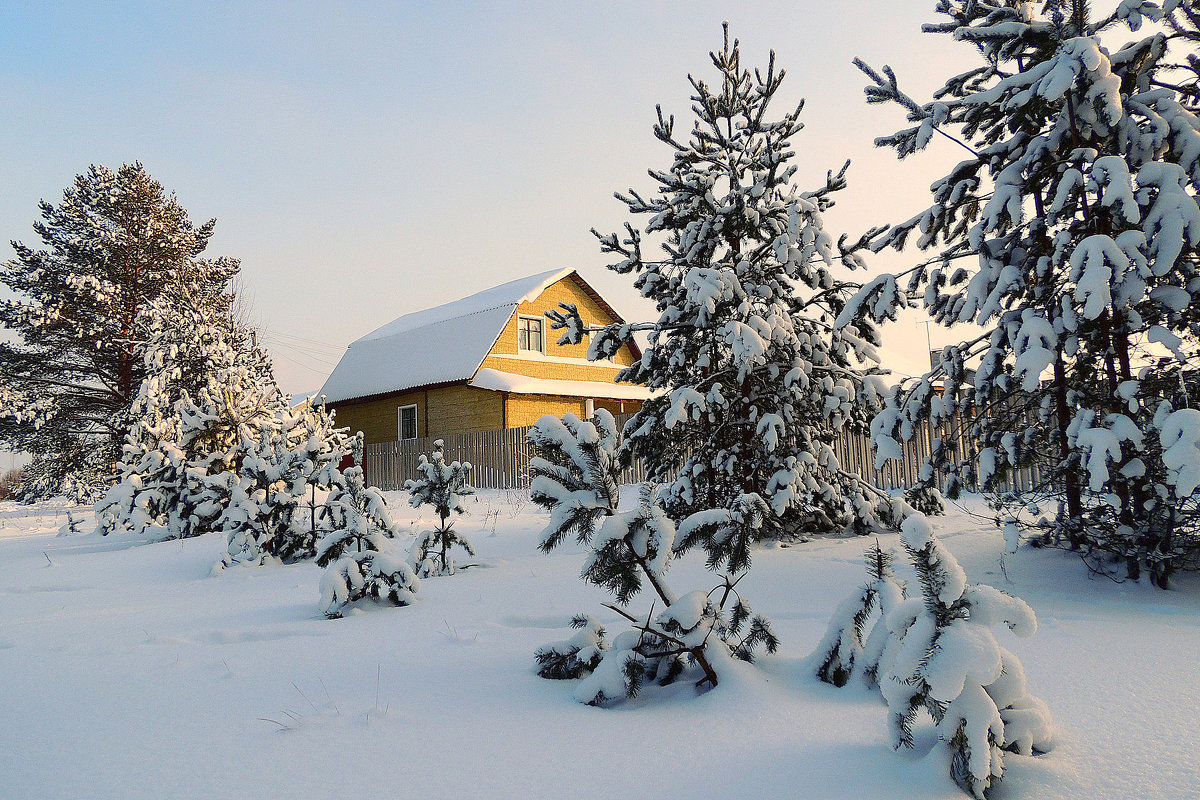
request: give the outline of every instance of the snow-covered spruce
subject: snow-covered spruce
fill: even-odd
[[[229,494],[217,523],[227,536],[227,554],[217,568],[234,564],[255,565],[273,561],[288,563],[315,557],[321,533],[334,527],[344,518],[345,476],[337,468],[348,449],[344,430],[335,428],[332,415],[310,398],[294,409],[282,409],[259,425],[256,435],[244,435],[239,454],[242,463],[235,476],[219,473],[203,483],[218,500]],[[318,492],[325,502],[318,504]]]
[[[145,348],[144,377],[129,413],[129,423],[118,467],[118,482],[96,503],[98,530],[103,533],[118,531],[146,534],[154,538],[181,538],[214,530],[222,506],[204,502],[206,477],[233,469],[244,436],[253,436],[262,422],[286,408],[265,352],[253,346],[249,332],[233,324],[223,306],[180,300],[159,299],[154,305],[156,320]],[[201,504],[205,508],[199,516],[193,514]]]
[[[904,493],[904,500],[912,509],[927,516],[937,516],[945,514],[945,506],[939,487],[939,475],[935,465],[945,466],[945,445],[939,437],[934,441],[932,451],[920,468],[916,482],[908,487]]]
[[[417,599],[420,583],[404,557],[387,545],[383,550],[372,549],[350,552],[328,563],[320,579],[320,610],[330,619],[340,618],[347,607],[367,597],[401,606],[411,605]]]
[[[580,614],[572,618],[570,626],[578,631],[568,639],[543,645],[534,653],[539,667],[538,673],[541,677],[553,679],[576,679],[590,674],[598,666],[609,646],[603,626],[591,616]]]
[[[676,525],[696,512],[725,508],[747,523],[733,528],[693,527],[676,541],[676,549],[705,548],[712,563],[734,573],[747,568],[754,539],[854,527],[863,533],[887,525],[878,508],[887,502],[840,466],[832,445],[841,430],[864,429],[887,388],[876,367],[878,336],[871,320],[834,327],[833,321],[856,286],[833,276],[835,263],[856,270],[858,243],[835,242],[823,228],[822,213],[845,183],[844,168],[812,192],[796,188],[793,138],[802,128],[799,106],[773,120],[768,111],[785,75],[772,61],[763,73],[742,68],[738,42],[730,43],[727,29],[725,46],[711,57],[719,73],[716,86],[692,77],[694,121],[689,138],[676,137],[674,119],[659,114],[653,136],[674,150],[671,168],[649,173],[660,186],[651,199],[633,190],[618,197],[634,215],[646,215],[645,236],[664,239],[665,256],[643,256],[643,231],[627,223],[625,234],[599,235],[602,250],[622,259],[610,268],[635,277],[634,286],[656,305],[659,318],[651,324],[616,324],[594,331],[588,358],[609,357],[638,330],[650,332],[642,358],[616,377],[660,391],[627,423],[625,447],[645,464],[650,480],[663,484],[662,505]],[[587,330],[576,308],[566,305],[549,316],[564,341],[579,343]],[[766,512],[760,519],[737,512],[759,496]]]
[[[966,477],[993,491],[999,517],[1026,526],[1050,513],[1050,528],[1037,528],[1038,541],[1079,548],[1100,571],[1115,559],[1133,579],[1145,568],[1155,584],[1165,588],[1173,571],[1200,564],[1200,501],[1173,481],[1157,421],[1200,395],[1198,323],[1200,282],[1200,121],[1194,92],[1200,15],[1179,1],[1086,3],[1081,0],[1002,4],[949,0],[937,6],[945,21],[927,28],[968,44],[981,56],[979,66],[948,79],[932,103],[918,103],[898,88],[895,74],[859,65],[869,77],[868,101],[903,105],[914,126],[877,140],[904,157],[935,142],[967,156],[932,186],[932,206],[873,240],[872,248],[904,248],[911,239],[932,257],[903,274],[878,276],[839,314],[839,326],[863,318],[884,320],[915,298],[943,325],[972,324],[971,339],[944,349],[937,371],[899,386],[872,427],[879,460],[896,455],[926,420],[949,428],[937,467],[956,476],[950,497]],[[1128,39],[1148,19],[1163,22],[1173,35],[1156,30]],[[1018,469],[1026,476],[1020,489],[1005,486]],[[959,441],[978,443],[978,450],[955,451]]]
[[[997,644],[992,628],[1002,623],[1019,636],[1031,636],[1037,629],[1035,614],[1027,604],[988,585],[969,585],[960,565],[933,533],[925,516],[913,513],[902,523],[901,539],[919,578],[920,594],[901,601],[886,617],[890,633],[879,664],[879,685],[888,705],[890,726],[895,747],[913,747],[912,726],[919,712],[926,711],[936,724],[939,737],[949,755],[951,777],[968,792],[979,799],[1003,776],[1003,751],[1031,754],[1048,751],[1052,744],[1052,719],[1044,703],[1028,693],[1023,668],[1015,656]]]
[[[434,449],[429,456],[421,454],[417,470],[421,477],[405,481],[405,490],[410,493],[410,505],[415,508],[430,504],[439,518],[438,527],[421,531],[410,549],[409,564],[420,577],[453,575],[456,569],[452,549],[458,546],[470,556],[475,556],[475,550],[470,540],[453,527],[453,515],[461,515],[467,511],[463,498],[474,494],[475,490],[468,483],[471,463],[455,461],[446,464],[442,439],[434,441]]]
[[[858,670],[868,684],[873,684],[877,679],[878,663],[886,637],[886,617],[904,598],[904,587],[896,579],[890,565],[892,553],[884,552],[877,541],[865,553],[870,579],[857,594],[846,599],[835,612],[824,637],[816,650],[813,660],[817,662],[816,673],[820,680],[840,687],[845,685],[854,671]],[[875,620],[868,635],[868,623]]]
[[[539,455],[530,461],[532,501],[550,511],[550,521],[543,532],[540,547],[547,553],[571,536],[590,549],[581,572],[584,580],[607,589],[617,601],[605,606],[626,619],[632,627],[609,641],[600,625],[584,615],[572,622],[581,632],[569,640],[545,646],[538,651],[539,675],[554,678],[582,678],[574,693],[580,701],[596,706],[637,695],[647,680],[667,685],[694,667],[699,673],[698,685],[717,685],[717,667],[731,656],[750,661],[760,645],[773,653],[778,644],[765,618],[754,616],[736,589],[737,579],[723,576],[722,583],[710,591],[696,590],[679,598],[667,584],[665,574],[674,556],[675,527],[662,509],[653,484],[642,484],[636,508],[618,512],[621,438],[611,414],[601,408],[591,423],[572,416],[543,416],[528,434]],[[646,614],[633,615],[626,607],[647,585],[655,598]]]
[[[341,617],[346,607],[368,597],[402,606],[416,602],[420,582],[407,560],[397,552],[393,541],[399,531],[388,514],[385,500],[377,488],[366,486],[362,469],[363,435],[360,431],[354,437],[351,450],[355,465],[337,473],[332,491],[325,505],[329,530],[319,543],[316,556],[317,564],[326,568],[320,580],[320,610],[329,618]]]

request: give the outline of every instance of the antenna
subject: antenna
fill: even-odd
[[[927,351],[929,355],[930,365],[930,369],[936,369],[939,362],[935,362],[935,355],[932,347],[931,340],[930,326],[933,324],[933,320],[925,320],[914,323],[917,325],[923,325],[926,327],[927,341]]]

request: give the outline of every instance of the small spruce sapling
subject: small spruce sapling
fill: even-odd
[[[892,554],[884,551],[877,541],[865,552],[870,579],[857,594],[846,599],[836,610],[825,635],[816,652],[819,659],[816,674],[820,680],[840,687],[846,684],[854,670],[858,668],[868,683],[872,683],[875,679],[881,647],[875,647],[868,653],[868,642],[875,646],[881,637],[873,636],[878,629],[886,630],[886,615],[904,598],[904,588],[896,579],[891,567]],[[880,612],[868,636],[867,625],[877,608]]]
[[[67,522],[61,527],[58,535],[61,536],[83,534],[82,524],[85,518],[75,515],[72,511],[68,510],[66,514]]]
[[[581,631],[569,640],[545,646],[538,651],[539,675],[550,678],[582,678],[574,696],[592,706],[636,696],[647,679],[668,685],[693,665],[702,673],[697,685],[717,685],[718,675],[715,666],[731,656],[750,661],[759,645],[774,653],[778,643],[766,620],[753,614],[736,590],[737,579],[725,577],[721,585],[708,592],[697,590],[678,598],[665,581],[665,574],[674,555],[675,527],[661,508],[654,486],[643,485],[636,508],[618,512],[621,438],[611,414],[601,408],[590,423],[569,414],[560,419],[548,415],[541,418],[528,435],[539,455],[530,461],[532,501],[550,511],[550,519],[539,547],[547,553],[571,535],[590,548],[581,573],[585,581],[606,588],[617,601],[605,606],[630,622],[632,627],[609,642],[602,627],[588,616],[578,616],[572,624]],[[646,584],[664,609],[656,615],[653,607],[643,616],[635,616],[625,608]]]
[[[376,487],[366,487],[362,467],[363,435],[360,431],[354,438],[352,448],[355,465],[340,473],[340,477],[326,503],[331,529],[318,545],[317,564],[326,568],[320,580],[321,610],[329,618],[339,618],[347,606],[368,597],[404,606],[416,602],[420,581],[404,558],[397,553],[389,540],[400,532],[387,512],[386,501]]]
[[[871,582],[839,607],[817,652],[822,658],[817,677],[840,687],[856,669],[869,686],[878,686],[886,699],[895,748],[915,746],[911,728],[920,711],[928,712],[948,753],[950,776],[969,794],[981,799],[1003,775],[1003,751],[1029,755],[1048,751],[1054,742],[1051,716],[1044,702],[1029,693],[1024,670],[1016,656],[998,644],[991,629],[1002,622],[1019,636],[1031,636],[1037,629],[1035,614],[1027,604],[988,585],[968,585],[962,567],[934,535],[926,517],[909,509],[901,527],[902,543],[917,573],[921,594],[906,598],[878,545],[867,552]],[[865,640],[861,637],[874,604],[881,605],[881,613]]]
[[[432,504],[439,518],[438,526],[420,533],[410,550],[409,563],[421,578],[451,575],[457,570],[451,551],[456,546],[461,548],[470,556],[475,556],[475,550],[469,539],[454,529],[453,516],[468,513],[462,498],[475,494],[475,490],[468,483],[471,463],[457,461],[446,463],[443,448],[443,440],[437,439],[430,457],[422,454],[417,469],[421,477],[405,482],[405,488],[410,494],[410,505],[415,508]]]
[[[553,679],[573,679],[589,674],[597,668],[609,646],[604,627],[591,616],[580,614],[572,618],[570,626],[578,631],[568,639],[544,645],[536,650],[535,657],[539,667],[538,674],[542,677]]]
[[[945,506],[939,487],[938,465],[949,471],[947,451],[940,439],[934,439],[932,454],[925,459],[919,471],[916,482],[905,491],[904,499],[916,512],[929,516],[942,516],[945,512]]]
[[[884,649],[880,686],[887,702],[895,747],[913,747],[912,724],[922,709],[930,715],[949,753],[951,777],[967,792],[981,799],[1003,775],[1003,750],[1028,754],[1048,751],[1052,743],[1051,717],[1044,703],[1028,694],[1022,667],[1016,657],[998,644],[991,629],[1002,622],[1018,636],[1031,636],[1038,628],[1033,610],[1024,602],[987,585],[969,585],[961,566],[934,535],[926,518],[914,513],[902,525],[902,542],[918,575],[921,593],[902,602],[888,618],[892,639]]]

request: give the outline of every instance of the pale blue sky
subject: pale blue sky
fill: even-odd
[[[609,273],[588,228],[617,229],[625,218],[611,192],[631,186],[651,190],[645,169],[668,167],[671,154],[649,134],[656,101],[682,118],[688,110],[687,72],[712,76],[707,52],[719,46],[723,18],[743,42],[745,64],[764,64],[770,47],[788,73],[782,93],[788,103],[805,96],[808,130],[795,140],[803,173],[814,186],[826,170],[851,157],[850,187],[826,220],[835,232],[904,219],[923,207],[928,183],[959,156],[948,143],[903,164],[871,141],[904,123],[897,110],[866,106],[852,56],[893,65],[918,98],[972,59],[968,48],[918,31],[932,16],[933,0],[795,2],[441,3],[37,3],[5,2],[0,8],[0,87],[6,119],[0,130],[0,239],[32,241],[37,199],[57,200],[73,176],[95,161],[112,165],[139,159],[198,219],[219,219],[210,253],[237,256],[286,390],[316,390],[346,343],[401,314],[458,297],[518,276],[570,264],[632,317],[647,314],[625,277]],[[888,365],[910,373],[924,368],[924,330],[908,318],[889,330]],[[908,260],[877,258],[882,269]]]

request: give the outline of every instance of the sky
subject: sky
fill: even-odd
[[[933,0],[746,2],[530,2],[26,3],[9,0],[0,6],[0,89],[6,112],[0,135],[0,240],[33,243],[38,199],[54,200],[88,164],[140,161],[199,221],[218,219],[207,254],[240,257],[244,290],[286,392],[316,391],[350,341],[402,314],[452,300],[512,278],[572,265],[630,320],[653,318],[627,277],[610,272],[590,230],[617,231],[628,217],[613,191],[654,189],[645,170],[668,168],[672,152],[650,135],[656,103],[690,129],[688,73],[714,78],[708,52],[720,46],[723,19],[743,44],[743,64],[765,66],[771,48],[788,75],[777,98],[779,115],[804,97],[806,130],[795,139],[801,187],[818,187],[826,171],[851,159],[850,183],[826,217],[828,230],[856,235],[872,225],[903,221],[926,207],[928,185],[961,157],[945,140],[902,163],[872,140],[906,125],[899,109],[866,105],[853,56],[895,67],[904,89],[923,100],[947,77],[973,64],[970,48],[919,30],[932,17]],[[885,328],[884,364],[901,374],[925,371],[927,331],[915,313]],[[872,257],[872,271],[898,270],[920,258],[916,253]],[[956,340],[957,333],[933,328],[934,346]]]

